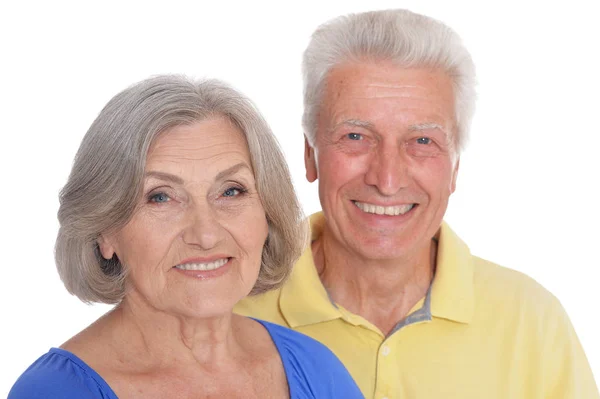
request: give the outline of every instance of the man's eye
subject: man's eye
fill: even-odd
[[[363,138],[363,136],[361,134],[357,133],[350,133],[346,136],[351,140],[362,140]]]
[[[158,203],[162,203],[167,202],[171,199],[170,198],[166,193],[159,192],[161,193],[157,193],[153,194],[149,197],[149,201],[151,202]]]
[[[417,139],[417,143],[419,144],[423,144],[428,145],[426,144],[431,144],[431,139],[427,137],[421,137]]]

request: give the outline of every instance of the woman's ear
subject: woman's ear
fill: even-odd
[[[115,253],[114,247],[110,241],[105,235],[101,234],[98,238],[97,241],[99,249],[101,254],[104,259],[108,260],[112,259]]]

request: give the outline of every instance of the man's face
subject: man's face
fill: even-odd
[[[364,259],[392,259],[409,256],[427,248],[439,228],[448,203],[449,196],[454,191],[458,166],[458,158],[454,144],[455,120],[453,91],[451,79],[441,71],[429,69],[402,69],[390,63],[346,63],[333,69],[326,78],[324,95],[317,123],[317,133],[314,149],[307,145],[305,156],[308,181],[319,180],[319,194],[326,221],[326,230],[341,248]]]

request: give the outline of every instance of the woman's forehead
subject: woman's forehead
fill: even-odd
[[[188,125],[181,125],[170,129],[159,136],[152,145],[148,153],[148,161],[154,158],[161,157],[189,158],[201,161],[212,156],[217,156],[222,153],[233,152],[239,152],[243,153],[249,157],[247,144],[243,134],[237,127],[224,118],[212,118],[207,120],[201,121]]]
[[[175,175],[182,175],[184,179],[205,177],[214,178],[224,170],[228,170],[236,165],[244,165],[251,171],[251,166],[250,156],[244,136],[238,128],[224,118],[206,120],[189,125],[178,126],[166,132],[159,137],[150,149],[146,162],[146,172],[165,172]],[[235,168],[243,173],[243,168]]]

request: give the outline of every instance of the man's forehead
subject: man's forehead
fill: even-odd
[[[323,99],[324,115],[329,120],[323,120],[326,130],[332,130],[341,125],[355,126],[370,129],[389,124],[401,126],[412,131],[429,130],[439,130],[447,134],[454,130],[455,114],[452,80],[443,71],[428,69],[409,69],[386,63],[354,63],[339,66],[333,69],[328,76]]]
[[[326,78],[328,86],[342,86],[363,85],[375,93],[385,96],[387,91],[392,91],[414,89],[443,89],[443,85],[451,84],[452,78],[443,70],[439,68],[425,67],[406,67],[388,62],[373,62],[365,61],[363,62],[350,62],[337,65],[328,72]]]

